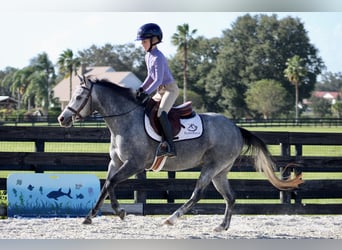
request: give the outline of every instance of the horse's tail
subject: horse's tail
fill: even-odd
[[[240,127],[239,126],[245,145],[247,146],[246,153],[250,153],[254,158],[254,167],[258,170],[264,172],[264,173],[272,185],[281,190],[290,190],[296,188],[303,183],[302,176],[298,175],[293,178],[290,178],[286,180],[282,180],[277,177],[274,172],[276,166],[266,145],[260,138],[253,134],[249,131]]]

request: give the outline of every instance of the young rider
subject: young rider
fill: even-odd
[[[163,35],[161,29],[157,24],[151,23],[147,23],[140,27],[138,31],[136,40],[140,41],[145,51],[146,51],[145,60],[147,68],[147,76],[137,92],[137,99],[144,102],[149,95],[156,91],[156,92],[152,98],[157,101],[160,101],[160,105],[157,114],[159,120],[162,128],[164,137],[168,145],[166,149],[159,150],[156,156],[168,155],[166,156],[172,157],[176,156],[176,152],[174,143],[172,129],[168,119],[168,113],[174,104],[178,96],[179,92],[178,86],[176,84],[168,66],[167,60],[161,51],[157,48],[157,44],[161,43]]]

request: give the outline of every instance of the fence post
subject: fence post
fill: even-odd
[[[280,191],[280,200],[282,204],[290,204],[291,202],[291,193],[288,191]],[[290,157],[291,155],[290,149],[291,151],[290,144],[288,143],[280,143],[281,149],[281,156],[286,157]],[[286,180],[290,174],[291,174],[290,169],[284,169],[284,167],[280,167],[281,179]]]
[[[302,148],[303,148],[302,144],[295,144],[295,150],[296,162],[299,162],[301,165],[301,158],[303,154],[302,152],[303,152]],[[295,204],[300,204],[302,203],[302,199],[298,193],[297,191],[293,191],[293,197],[295,201]],[[296,175],[300,174],[301,170],[297,171],[299,170],[294,169],[294,171],[295,175]]]
[[[139,203],[146,204],[146,200],[147,196],[146,191],[134,191],[134,203]],[[146,171],[143,171],[143,172],[136,174],[136,179],[141,180],[145,180],[146,178]]]
[[[173,196],[170,195],[170,191],[168,189],[167,192],[167,202],[170,203],[174,203],[175,200]],[[175,179],[176,173],[177,172],[172,172],[168,171],[168,179]]]
[[[35,152],[44,152],[45,150],[45,141],[43,140],[38,139],[36,140],[35,141]],[[44,171],[39,165],[35,165],[35,173],[43,173]]]

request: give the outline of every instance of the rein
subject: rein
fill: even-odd
[[[88,80],[89,79],[84,79],[83,82],[84,82],[84,86],[80,86],[84,89],[88,91],[88,93],[86,97],[83,102],[77,110],[69,106],[67,106],[67,110],[68,109],[74,113],[76,117],[76,119],[82,119],[84,118],[80,113],[87,104],[89,100],[89,98],[92,103],[92,98],[91,94],[93,89],[94,84],[93,82]],[[102,116],[98,116],[98,118],[102,118],[117,117],[123,116],[130,113],[131,112],[138,108],[141,105],[135,105],[133,108],[127,111],[117,114],[108,115]],[[90,88],[87,87],[87,82],[90,82]]]
[[[128,114],[133,111],[139,107],[139,105],[134,106],[132,109],[131,109],[127,111],[122,113],[109,115],[103,116],[98,116],[98,118],[103,118],[116,117],[123,116],[127,114]]]

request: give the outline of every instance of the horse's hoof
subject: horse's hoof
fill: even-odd
[[[215,232],[220,232],[224,231],[224,228],[221,226],[219,226],[215,228],[214,231]]]
[[[90,218],[86,218],[83,222],[84,225],[87,225],[92,224],[92,219]]]
[[[121,209],[118,214],[118,215],[121,220],[125,220],[124,219],[126,216],[126,211],[123,209]]]
[[[165,225],[169,225],[171,226],[175,224],[177,219],[176,215],[172,215],[168,217],[164,222]]]
[[[220,232],[228,230],[229,226],[230,225],[224,226],[226,225],[222,224],[220,225],[213,230],[216,232]]]
[[[175,221],[169,218],[170,219],[167,219],[162,223],[169,226],[173,226],[175,223]]]
[[[172,226],[175,225],[169,220],[166,220],[162,223],[166,225]]]

